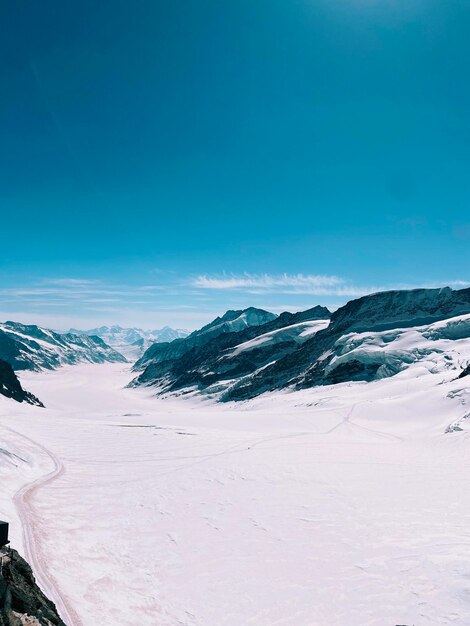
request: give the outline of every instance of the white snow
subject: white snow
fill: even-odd
[[[363,363],[380,365],[376,375],[377,378],[391,376],[417,362],[432,373],[456,367],[470,360],[470,315],[464,315],[426,325],[410,328],[401,328],[378,332],[350,333],[341,337],[335,344],[336,355],[325,370],[329,372],[341,364],[355,360]]]
[[[286,341],[293,341],[300,343],[312,337],[317,332],[327,327],[330,320],[316,320],[312,321],[302,322],[268,332],[240,344],[232,350],[228,351],[225,357],[228,358],[236,356],[242,352],[257,348],[268,343],[273,344]]]
[[[457,371],[442,369],[433,374],[417,362],[394,377],[370,383],[345,384],[292,393],[274,393],[239,405],[216,405],[203,400],[157,399],[146,389],[124,389],[132,374],[123,364],[77,365],[46,373],[21,373],[22,385],[46,403],[46,410],[0,399],[0,417],[1,477],[0,516],[11,520],[13,545],[21,547],[21,529],[11,501],[17,489],[44,476],[46,482],[37,485],[16,502],[33,533],[34,566],[44,587],[71,617],[74,626],[178,626],[384,626],[391,625],[467,626],[470,622],[470,439],[463,420],[461,430],[445,431],[468,413],[468,379],[456,380]]]

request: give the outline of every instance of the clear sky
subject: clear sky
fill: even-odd
[[[300,309],[319,303],[335,306],[368,291],[399,286],[444,285],[465,286],[470,278],[470,79],[470,3],[466,0],[99,0],[19,0],[2,6],[0,129],[0,318],[35,322],[60,328],[118,322],[125,325],[195,327],[227,309],[255,305],[275,310]]]

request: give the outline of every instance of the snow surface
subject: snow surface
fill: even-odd
[[[22,372],[20,382],[46,404],[46,410],[0,398],[0,517],[11,520],[13,546],[29,549],[42,585],[67,613],[70,626],[155,626],[159,625],[216,626],[384,626],[391,625],[468,626],[470,622],[470,439],[465,417],[469,411],[469,379],[457,379],[457,371],[442,369],[432,374],[418,362],[393,377],[369,383],[351,383],[297,392],[268,394],[248,403],[219,405],[202,400],[161,399],[150,396],[150,389],[124,389],[132,374],[123,364],[79,365],[45,373]],[[27,530],[24,536],[12,500],[16,491],[30,483],[15,500]]]
[[[239,355],[242,352],[248,351],[269,343],[271,345],[286,341],[293,341],[300,343],[305,340],[311,338],[312,335],[328,326],[330,320],[316,320],[312,321],[303,322],[280,328],[258,336],[248,341],[241,343],[225,355],[228,358]]]
[[[393,375],[419,361],[422,367],[435,372],[457,367],[470,359],[470,315],[463,315],[426,325],[409,328],[400,328],[377,332],[351,333],[342,336],[335,344],[335,356],[326,368],[327,373],[348,362],[358,361],[367,365],[373,364],[380,365],[374,377],[381,378]]]

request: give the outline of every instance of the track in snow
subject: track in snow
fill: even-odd
[[[25,557],[31,566],[37,581],[44,593],[55,602],[59,614],[67,626],[82,626],[82,622],[68,601],[61,593],[58,583],[48,570],[46,560],[43,555],[37,537],[39,525],[34,524],[34,511],[31,500],[35,492],[42,487],[58,478],[63,473],[64,468],[59,458],[49,450],[32,439],[8,427],[3,427],[28,441],[45,453],[54,464],[54,468],[51,472],[24,486],[16,493],[13,500],[22,524]]]

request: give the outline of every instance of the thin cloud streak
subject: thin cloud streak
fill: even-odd
[[[31,323],[50,319],[48,326],[59,327],[59,321],[72,318],[70,325],[78,326],[78,320],[82,319],[81,327],[89,327],[91,318],[95,321],[91,326],[113,323],[154,327],[158,320],[161,325],[184,326],[193,329],[230,309],[238,309],[255,306],[278,312],[282,310],[305,310],[317,304],[322,304],[334,309],[352,299],[380,291],[395,289],[432,288],[448,286],[458,289],[469,287],[470,283],[461,276],[449,281],[426,281],[420,284],[359,285],[346,278],[335,275],[307,274],[265,274],[237,273],[205,274],[197,276],[183,276],[168,272],[156,285],[147,282],[132,284],[132,280],[120,283],[97,279],[83,279],[75,277],[63,277],[49,278],[18,285],[13,283],[0,289],[0,307],[4,312],[0,319],[27,319]],[[291,306],[282,306],[278,303],[291,302]]]
[[[240,275],[231,275],[218,277],[205,275],[201,275],[195,278],[191,282],[192,286],[204,289],[223,289],[254,288],[263,288],[265,289],[283,287],[309,287],[311,288],[332,286],[344,283],[344,280],[336,276],[318,275],[307,275],[301,274],[291,275],[287,274],[277,275],[272,275],[264,274],[260,275],[247,273]]]
[[[255,274],[229,275],[217,276],[201,275],[192,280],[191,285],[202,290],[238,290],[254,295],[262,295],[268,293],[277,293],[297,295],[355,297],[378,291],[381,287],[363,287],[351,285],[343,278],[333,275],[300,274],[290,275],[285,273],[281,275]]]
[[[189,284],[201,290],[231,290],[253,295],[276,294],[317,296],[331,296],[353,298],[382,291],[401,289],[413,289],[422,287],[429,288],[439,288],[447,285],[458,289],[470,286],[470,282],[462,280],[441,281],[418,285],[403,284],[395,285],[381,285],[367,286],[355,285],[344,278],[336,276],[320,275],[289,274],[271,275],[265,274],[261,275],[245,273],[241,275],[224,275],[220,276],[200,275],[193,279]]]

